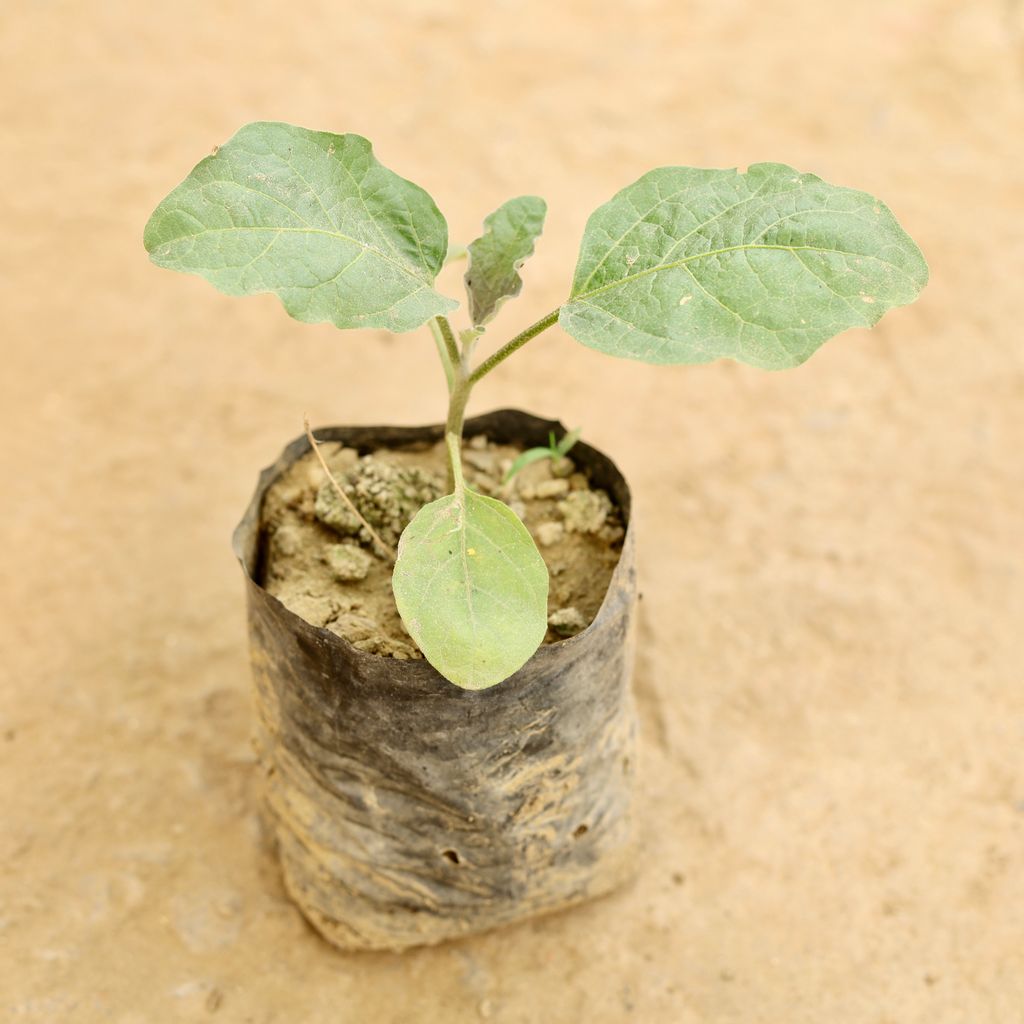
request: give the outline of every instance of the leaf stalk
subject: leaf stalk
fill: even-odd
[[[440,325],[437,318],[429,320],[429,326],[435,342],[440,360],[444,371],[449,394],[451,393],[455,379],[455,370],[448,353]]]
[[[441,335],[445,351],[449,360],[454,367],[458,367],[462,363],[462,358],[455,337],[453,329],[447,317],[442,315],[434,318],[433,322],[436,323]]]
[[[560,310],[556,309],[523,331],[500,348],[484,361],[470,374],[469,379],[470,384],[475,384],[498,365],[533,338],[555,324],[558,319]]]

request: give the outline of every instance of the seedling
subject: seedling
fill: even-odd
[[[437,671],[462,688],[481,689],[499,683],[520,668],[541,644],[547,627],[548,572],[529,532],[508,506],[469,487],[462,474],[461,446],[464,412],[474,384],[554,323],[584,345],[610,355],[658,364],[699,364],[725,357],[769,370],[797,366],[840,330],[873,325],[887,309],[912,302],[929,276],[922,253],[881,202],[862,192],[834,186],[780,163],[756,163],[744,172],[675,167],[653,169],[594,211],[586,226],[567,301],[475,362],[474,349],[502,304],[521,291],[520,270],[543,227],[547,205],[536,196],[511,199],[486,218],[482,235],[467,247],[468,326],[457,335],[447,317],[459,304],[434,288],[448,250],[447,224],[428,193],[378,163],[366,138],[315,132],[283,123],[249,124],[192,170],[156,209],[145,229],[145,247],[159,266],[201,275],[228,295],[275,292],[293,318],[351,328],[384,328],[397,333],[429,325],[447,381],[449,398],[445,432],[450,494],[421,508],[401,536],[392,582],[397,607],[411,636]]]
[[[556,441],[554,432],[549,432],[549,446],[531,448],[523,451],[513,462],[506,473],[503,482],[507,483],[525,467],[535,462],[547,459],[557,462],[561,459],[565,458],[580,437],[582,431],[578,428],[566,433],[560,441]]]

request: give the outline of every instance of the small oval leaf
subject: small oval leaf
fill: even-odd
[[[451,682],[465,689],[485,689],[507,679],[531,657],[544,638],[547,627],[548,570],[527,529],[506,504],[466,489],[428,504],[420,510],[401,535],[392,582],[396,603],[404,624],[430,663]]]
[[[483,235],[468,246],[469,263],[465,275],[471,321],[475,327],[482,328],[493,319],[504,302],[519,294],[523,283],[518,271],[533,252],[536,239],[542,233],[546,212],[546,201],[536,196],[522,196],[508,201],[485,219]]]
[[[290,315],[303,322],[330,322],[339,327],[380,327],[396,332],[408,331],[458,306],[431,287],[447,253],[447,224],[428,193],[387,169],[374,158],[370,142],[357,135],[316,132],[282,123],[258,122],[242,127],[235,136],[203,161],[160,204],[145,227],[144,244],[154,262],[163,267],[198,274],[229,295],[276,292]]]
[[[929,275],[922,253],[883,204],[866,193],[830,185],[812,174],[801,174],[784,164],[755,164],[746,172],[668,167],[649,172],[594,212],[587,224],[569,301],[561,308],[559,322],[568,333],[587,346],[615,355],[655,363],[704,363],[724,356],[770,370],[799,365],[824,342],[848,327],[873,325],[887,309],[913,301]]]

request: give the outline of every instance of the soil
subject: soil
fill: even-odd
[[[1024,618],[1024,364],[1021,324],[1024,200],[1024,6],[1010,0],[807,0],[423,2],[277,3],[50,2],[6,4],[0,22],[0,114],[3,123],[0,374],[0,1020],[26,1024],[780,1024],[1020,1024],[1024,995],[1024,698],[1021,627]],[[882,197],[922,247],[933,274],[919,302],[829,343],[800,369],[774,375],[723,363],[693,368],[650,367],[604,358],[552,328],[478,386],[469,412],[513,406],[562,419],[615,459],[632,484],[641,593],[636,689],[641,717],[637,807],[645,835],[636,884],[599,902],[491,935],[403,955],[341,956],[313,933],[286,896],[257,824],[243,583],[228,540],[264,467],[310,416],[313,423],[434,423],[446,387],[430,335],[338,330],[290,321],[272,296],[236,299],[147,263],[140,238],[150,210],[204,153],[256,117],[368,135],[382,161],[435,196],[457,243],[477,237],[483,216],[515,194],[543,195],[550,210],[520,297],[504,306],[479,346],[482,353],[546,314],[568,295],[582,226],[592,209],[651,167],[673,163],[725,167],[777,159]],[[459,296],[459,267],[441,290]]]
[[[262,512],[262,584],[296,614],[349,640],[358,649],[403,660],[423,657],[401,622],[392,594],[390,560],[338,496],[311,451],[295,463],[267,492]],[[508,503],[534,536],[549,571],[549,630],[544,642],[551,643],[582,631],[597,614],[616,564],[624,533],[621,517],[605,491],[591,487],[569,458],[537,460],[503,481],[520,449],[491,443],[482,435],[466,439],[463,458],[464,475],[470,487]],[[444,495],[446,458],[443,441],[434,445],[364,454],[332,443],[320,447],[332,474],[382,541],[393,548],[406,525],[422,505]]]

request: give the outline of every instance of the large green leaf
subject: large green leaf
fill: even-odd
[[[461,487],[455,493],[423,506],[402,534],[392,582],[396,603],[405,626],[430,663],[451,682],[466,689],[483,689],[501,682],[520,668],[534,653],[544,638],[547,626],[548,571],[527,529],[509,508],[501,502]]]
[[[507,201],[484,220],[484,234],[468,246],[469,263],[465,276],[470,315],[474,327],[481,328],[491,321],[504,301],[519,294],[522,284],[518,271],[534,250],[535,239],[542,233],[546,211],[546,201],[536,196],[523,196]]]
[[[244,126],[232,139],[200,163],[158,207],[145,227],[144,244],[158,265],[203,276],[222,291],[234,295],[271,291],[280,297],[289,315],[306,322],[328,321],[339,327],[381,327],[397,332],[410,330],[458,305],[432,288],[447,251],[447,225],[429,194],[379,164],[368,141],[358,135],[315,132],[281,123],[259,122]]]
[[[587,223],[569,301],[561,308],[559,322],[566,331],[587,346],[615,355],[656,363],[702,363],[724,356],[771,370],[801,364],[828,338],[849,327],[873,325],[888,308],[912,302],[927,280],[927,266],[920,251],[883,204],[863,192],[831,186],[814,175],[799,173],[784,164],[755,164],[746,172],[668,167],[649,172],[596,211]]]

